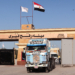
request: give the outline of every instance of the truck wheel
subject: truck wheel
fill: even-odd
[[[50,71],[52,71],[52,63],[50,66]]]
[[[45,71],[47,74],[49,72],[48,68],[46,68]]]
[[[54,61],[54,69],[55,67],[55,59]]]
[[[28,67],[27,69],[27,73],[30,73],[30,69]]]
[[[52,64],[53,62],[53,70],[55,67],[55,60],[53,60]]]
[[[52,66],[53,68],[52,61],[51,59],[50,63],[51,61],[50,66],[50,71],[52,71]]]
[[[48,69],[50,72],[50,61],[48,64]]]

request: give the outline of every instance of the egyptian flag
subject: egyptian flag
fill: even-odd
[[[34,10],[36,10],[44,12],[46,10],[42,7],[44,6],[41,6],[41,5],[34,2],[33,1],[34,5]]]

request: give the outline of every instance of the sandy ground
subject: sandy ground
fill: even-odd
[[[23,66],[7,66],[1,65],[0,68],[0,75],[39,75],[37,74],[42,75],[75,75],[75,66],[73,67],[61,67],[60,65],[56,65],[56,66],[57,67],[48,73],[46,73],[42,71],[35,71],[31,73],[27,73],[26,70],[27,69]]]

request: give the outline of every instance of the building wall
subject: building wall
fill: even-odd
[[[73,39],[73,65],[75,65],[75,39]]]
[[[21,30],[1,30],[0,33],[0,41],[6,41],[4,40],[8,41],[12,41],[15,40],[19,41],[19,43],[15,45],[18,45],[18,53],[17,64],[20,65],[25,64],[25,62],[21,60],[21,52],[22,52],[24,47],[26,47],[27,42],[28,44],[29,39],[34,38],[43,38],[54,39],[58,40],[57,39],[61,40],[63,38],[71,38],[75,39],[75,28],[62,28],[48,29],[34,29],[32,28],[32,24],[27,24],[25,25],[26,24],[22,25]],[[23,37],[21,36],[26,36],[24,37]],[[25,37],[27,36],[29,37]],[[39,37],[36,37],[37,36]]]
[[[24,47],[25,49],[26,45],[30,39],[19,39],[19,44],[18,45],[19,47],[18,52],[17,65],[25,65],[26,62],[24,60],[23,62],[21,58],[21,54],[22,52]],[[25,45],[25,43],[26,43],[26,44]]]
[[[62,62],[61,63],[62,66],[73,66],[73,39],[62,39],[62,50],[61,54],[62,52],[61,58]]]
[[[32,29],[32,24],[23,24],[21,27],[22,30],[27,30]]]

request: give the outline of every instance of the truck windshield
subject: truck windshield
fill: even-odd
[[[58,55],[56,54],[51,54],[51,57],[58,57]]]
[[[27,50],[46,50],[46,46],[27,46]]]

